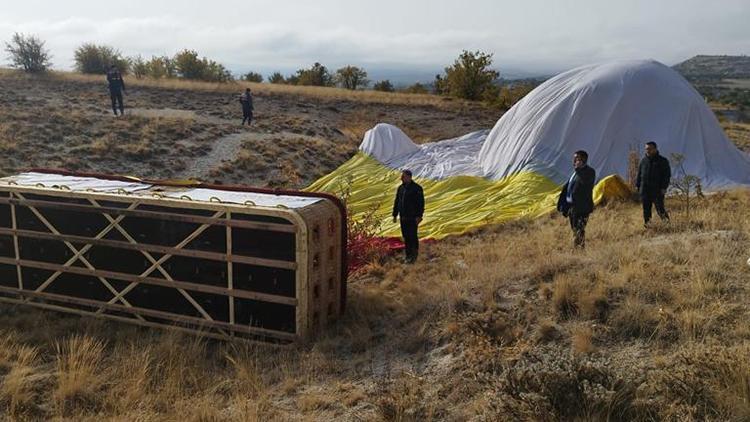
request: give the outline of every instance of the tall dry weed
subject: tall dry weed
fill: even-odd
[[[58,408],[64,413],[74,410],[97,410],[102,404],[101,391],[107,382],[107,376],[103,371],[106,366],[104,359],[105,343],[88,336],[74,335],[64,342],[56,344],[56,365],[57,385],[52,397]]]

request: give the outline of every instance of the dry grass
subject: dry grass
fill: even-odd
[[[730,139],[743,151],[750,153],[750,124],[742,123],[737,123],[723,122],[722,126]]]
[[[750,417],[750,328],[747,252],[750,248],[750,194],[746,191],[715,195],[697,205],[691,225],[683,222],[683,213],[671,202],[674,223],[643,231],[638,204],[616,203],[597,210],[590,222],[586,251],[572,250],[572,235],[562,219],[519,221],[427,246],[415,267],[403,267],[390,259],[374,265],[351,282],[349,307],[345,318],[312,345],[278,349],[271,346],[217,343],[181,335],[7,307],[0,308],[0,322],[6,329],[0,336],[0,405],[9,417],[139,420],[306,420],[315,419],[372,420],[706,420],[745,420]]]

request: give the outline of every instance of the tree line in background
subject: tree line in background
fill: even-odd
[[[522,98],[535,87],[534,83],[500,84],[499,72],[492,69],[493,55],[479,51],[463,51],[455,61],[436,77],[432,84],[417,83],[398,90],[388,79],[372,83],[372,90],[386,92],[402,92],[416,94],[433,94],[475,101],[483,101],[497,107],[507,109]],[[110,46],[84,43],[74,51],[75,71],[87,74],[105,74],[112,64],[124,74],[130,74],[137,78],[174,78],[221,83],[235,81],[233,74],[221,64],[206,57],[200,57],[196,51],[185,49],[172,56],[154,56],[146,60],[142,56],[126,57],[118,50]],[[366,70],[360,67],[347,65],[332,72],[325,66],[317,62],[310,67],[301,69],[288,76],[275,72],[266,78],[268,83],[305,86],[338,87],[351,90],[368,89],[371,83]],[[5,43],[12,67],[33,73],[46,71],[51,65],[51,57],[42,40],[37,37],[15,33],[10,42]],[[240,80],[262,84],[264,78],[260,73],[249,72],[241,76]]]

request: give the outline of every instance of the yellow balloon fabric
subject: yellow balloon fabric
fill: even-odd
[[[544,176],[530,172],[523,172],[495,182],[481,177],[457,176],[439,180],[414,178],[423,187],[425,196],[425,214],[419,229],[421,238],[441,239],[449,235],[461,234],[475,228],[490,224],[495,224],[523,217],[535,218],[548,213],[555,209],[560,186]],[[373,211],[376,218],[383,222],[380,235],[387,237],[401,237],[399,225],[392,222],[392,208],[396,190],[400,183],[400,170],[390,168],[359,151],[355,156],[331,173],[317,180],[304,190],[341,195],[348,190],[348,207],[354,219],[360,219]],[[607,176],[595,187],[594,196],[597,203],[605,199],[629,196],[631,190],[619,176]]]

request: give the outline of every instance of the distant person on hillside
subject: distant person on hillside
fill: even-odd
[[[247,120],[248,126],[250,125],[253,117],[253,109],[254,111],[253,103],[253,99],[251,91],[248,87],[245,91],[242,95],[241,93],[239,100],[242,106],[243,118],[242,125],[244,125]]]
[[[639,191],[643,206],[644,227],[648,227],[652,214],[652,204],[654,205],[658,214],[663,221],[669,221],[669,216],[664,204],[665,195],[670,184],[671,174],[671,170],[669,162],[666,158],[660,155],[655,142],[647,142],[645,145],[645,156],[640,162],[636,182],[636,186]]]
[[[580,150],[573,155],[573,162],[574,172],[562,188],[558,201],[557,209],[565,216],[569,218],[570,226],[574,233],[574,248],[585,248],[585,230],[589,216],[593,211],[594,207],[593,198],[593,190],[596,177],[595,170],[587,165],[588,155],[586,151]]]
[[[394,224],[400,216],[400,222],[401,230],[405,245],[405,262],[410,264],[415,262],[417,258],[419,246],[418,233],[418,227],[422,220],[424,209],[424,196],[422,187],[412,180],[412,172],[409,170],[403,170],[401,174],[401,179],[402,183],[397,190],[392,213]]]
[[[125,84],[119,69],[114,65],[112,65],[106,75],[110,93],[113,113],[117,116],[117,106],[119,103],[120,114],[124,115],[123,93],[125,90]]]

